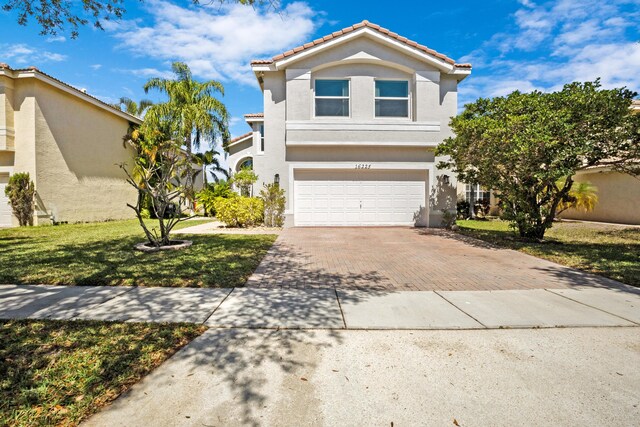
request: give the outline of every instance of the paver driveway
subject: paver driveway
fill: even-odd
[[[616,281],[582,272],[511,250],[495,248],[483,242],[441,230],[392,227],[368,228],[327,228],[290,228],[284,230],[245,286],[252,287],[312,288],[325,287],[391,290],[443,290],[485,290],[571,288],[584,286],[614,288],[622,285]]]

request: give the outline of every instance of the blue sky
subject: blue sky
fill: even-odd
[[[414,1],[282,1],[279,9],[216,4],[195,6],[188,0],[147,0],[143,2],[126,1],[127,13],[122,21],[105,25],[105,32],[89,27],[81,28],[79,38],[73,41],[66,33],[55,37],[38,35],[39,29],[33,21],[26,27],[17,25],[15,14],[0,12],[0,61],[15,67],[34,66],[74,86],[81,88],[110,103],[125,95],[135,100],[145,97],[141,87],[151,76],[169,76],[170,61],[179,60],[189,63],[197,78],[220,80],[226,87],[225,102],[231,114],[232,135],[244,134],[249,129],[241,118],[244,113],[261,111],[261,93],[248,64],[251,59],[266,58],[365,19],[426,45],[461,62],[471,62],[474,67],[472,75],[459,86],[460,105],[482,96],[486,97],[506,94],[513,90],[554,90],[573,80],[590,80],[601,77],[605,86],[625,86],[640,92],[640,0],[560,0],[556,1],[512,0],[460,0],[456,2]]]

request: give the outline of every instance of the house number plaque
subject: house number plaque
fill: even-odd
[[[369,169],[371,168],[371,164],[356,164],[355,167],[355,169]]]

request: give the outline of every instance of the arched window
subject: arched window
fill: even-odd
[[[253,169],[253,162],[252,158],[249,157],[239,162],[237,166],[236,171],[239,171],[245,168],[252,169]]]

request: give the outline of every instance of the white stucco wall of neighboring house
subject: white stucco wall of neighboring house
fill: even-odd
[[[18,70],[2,69],[0,76],[0,104],[5,105],[0,120],[0,129],[13,127],[14,149],[0,149],[0,173],[29,172],[37,190],[35,224],[49,223],[51,215],[56,221],[79,222],[131,218],[132,212],[125,203],[135,201],[136,191],[125,182],[124,172],[117,165],[121,163],[132,165],[132,150],[123,148],[122,139],[132,122],[140,123],[138,119],[115,110],[84,94],[34,70]]]
[[[416,179],[423,180],[425,195],[415,218],[417,225],[440,226],[442,210],[455,210],[456,196],[456,179],[451,171],[437,169],[437,164],[441,159],[435,156],[435,147],[452,134],[448,123],[457,111],[457,84],[464,76],[447,74],[443,66],[416,52],[367,31],[360,30],[327,47],[296,55],[266,67],[256,66],[254,70],[261,83],[264,96],[265,149],[263,153],[256,149],[260,136],[257,123],[250,123],[255,131],[251,147],[246,142],[229,148],[229,164],[234,165],[251,155],[258,178],[257,190],[265,183],[272,183],[277,173],[286,195],[286,226],[295,224],[296,192],[311,185],[325,186],[330,190],[356,180],[366,187],[368,181],[386,180],[410,187]],[[349,117],[319,117],[315,115],[315,83],[317,79],[349,80]],[[409,118],[375,117],[375,80],[403,80],[409,83]],[[303,179],[312,184],[296,186],[296,181]],[[415,204],[415,200],[406,199],[398,203]]]

